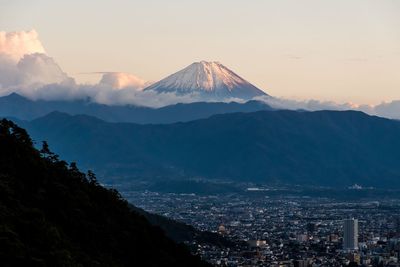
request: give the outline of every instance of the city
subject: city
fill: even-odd
[[[70,0],[50,1],[0,0],[0,267],[289,267],[400,267],[400,0],[288,0],[272,1],[192,0],[184,1]]]
[[[394,199],[345,201],[321,197],[317,198],[305,196],[271,196],[256,191],[245,194],[206,195],[143,192],[122,192],[128,201],[150,212],[156,213],[194,226],[199,229],[218,233],[235,242],[237,247],[226,248],[210,247],[197,244],[189,244],[192,249],[204,259],[217,266],[399,266],[400,246],[400,199]]]

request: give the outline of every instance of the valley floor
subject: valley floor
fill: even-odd
[[[267,191],[261,191],[253,188],[245,194],[234,193],[230,194],[208,195],[161,193],[145,191],[126,191],[122,193],[131,203],[150,212],[160,214],[194,226],[199,229],[208,231],[217,232],[238,243],[236,248],[220,248],[195,244],[189,244],[194,252],[200,255],[204,259],[217,266],[308,266],[307,264],[314,266],[346,266],[351,261],[357,262],[362,266],[399,266],[400,246],[400,198],[367,197],[356,200],[341,200],[325,197],[311,197],[304,195],[269,195]],[[352,253],[342,251],[343,222],[345,218],[357,218],[359,222],[359,251]],[[354,189],[349,189],[348,193],[355,192]]]

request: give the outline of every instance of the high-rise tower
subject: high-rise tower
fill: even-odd
[[[358,249],[358,220],[356,219],[344,219],[343,222],[344,235],[343,238],[343,249],[346,250],[353,250]]]

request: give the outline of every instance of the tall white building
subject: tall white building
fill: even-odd
[[[358,249],[358,220],[356,219],[344,219],[343,222],[344,235],[343,238],[343,249],[346,250],[353,250]]]

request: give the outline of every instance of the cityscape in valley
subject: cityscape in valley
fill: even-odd
[[[0,267],[28,266],[165,267],[330,267],[400,267],[400,30],[400,2],[388,0],[322,1],[317,0],[247,1],[123,1],[59,1],[55,4],[49,0],[25,2],[17,1],[0,1]]]
[[[356,266],[398,266],[400,242],[400,200],[391,198],[365,199],[336,199],[322,196],[318,197],[291,194],[281,195],[249,188],[245,194],[234,193],[219,195],[205,195],[145,192],[122,192],[127,199],[137,206],[149,211],[192,225],[201,230],[215,232],[234,242],[228,246],[205,245],[197,242],[188,242],[193,252],[217,266],[346,266],[352,263]],[[351,195],[357,189],[349,189],[346,193]]]

